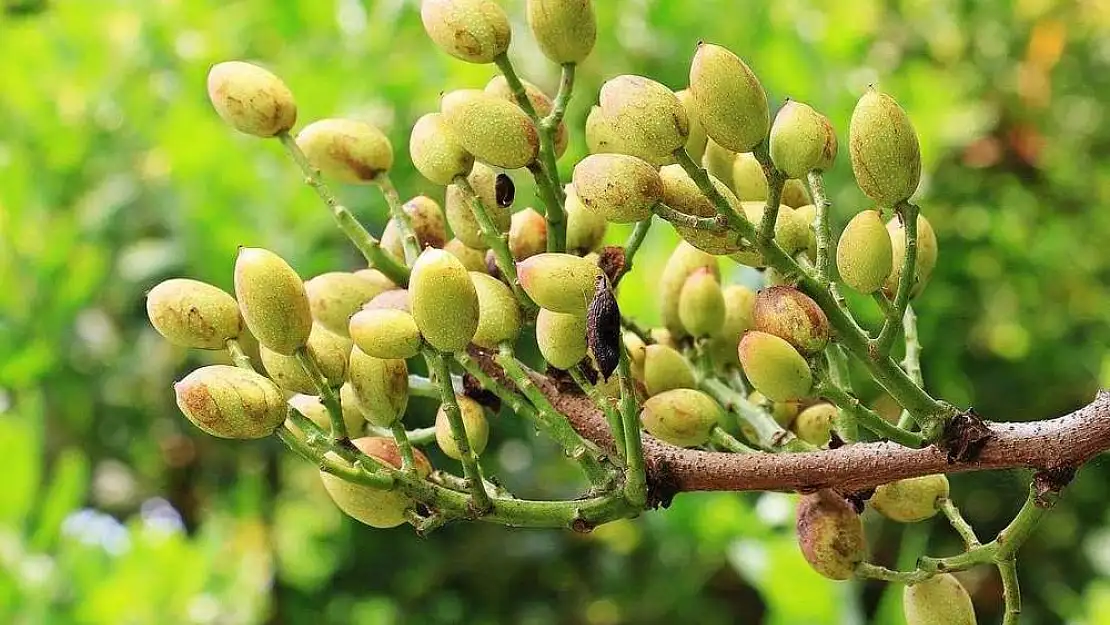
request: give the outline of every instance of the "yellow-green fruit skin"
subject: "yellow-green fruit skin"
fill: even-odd
[[[393,359],[406,359],[414,356],[419,352],[422,342],[421,334],[412,315],[404,311],[393,309],[371,309],[358,311],[351,319],[349,326],[351,340],[365,353],[376,358]]]
[[[641,76],[623,75],[609,80],[602,86],[599,96],[599,105],[614,132],[620,137],[625,153],[650,161],[663,157],[668,157],[676,150],[685,145],[689,132],[689,120],[685,109],[671,90],[656,81]]]
[[[594,294],[597,278],[603,275],[599,267],[585,258],[563,253],[541,253],[526,259],[517,264],[519,282],[521,286],[537,305],[552,311],[567,314],[583,315]]]
[[[729,285],[724,287],[722,294],[725,304],[725,319],[719,334],[711,339],[709,348],[714,360],[719,366],[734,365],[739,365],[737,346],[742,334],[753,327],[753,319],[752,315],[756,293],[744,285]]]
[[[469,247],[480,250],[488,249],[488,244],[484,238],[471,206],[471,198],[457,184],[452,184],[447,187],[445,198],[445,211],[448,223],[455,236]],[[505,232],[509,229],[511,217],[510,208],[497,205],[495,188],[497,172],[485,164],[475,163],[471,172],[467,177],[467,181],[482,202],[498,233]]]
[[[404,523],[406,511],[415,506],[415,502],[398,490],[380,490],[365,485],[348,482],[322,470],[320,476],[326,491],[338,508],[348,515],[369,526],[377,528],[395,527]],[[364,437],[351,440],[353,444],[362,452],[396,469],[401,468],[401,456],[396,444],[392,439],[377,437]],[[417,449],[413,449],[417,475],[424,479],[432,472],[432,467],[426,456]],[[337,457],[331,458],[342,464],[347,462]]]
[[[287,403],[298,412],[308,418],[325,432],[330,432],[331,426],[328,410],[316,395],[304,394],[297,394],[290,397]],[[343,418],[349,438],[360,436],[366,425],[365,419],[360,409],[355,405],[348,382],[340,390]],[[286,423],[295,434],[303,440],[305,434],[292,421],[287,419]]]
[[[441,101],[441,113],[449,133],[469,152],[478,160],[490,165],[507,169],[521,168],[535,161],[538,153],[539,139],[536,127],[524,111],[515,104],[479,90],[458,90],[446,94]]]
[[[412,230],[417,239],[417,245],[420,250],[430,247],[443,248],[447,239],[446,223],[443,212],[436,201],[424,195],[412,198],[402,205],[402,210],[407,216]],[[383,231],[380,242],[382,247],[399,261],[403,263],[405,259],[404,244],[401,230],[395,218],[391,218]]]
[[[917,222],[917,253],[915,263],[915,281],[911,291],[911,297],[916,297],[926,285],[936,265],[938,257],[938,243],[934,229],[924,216],[918,215]],[[886,227],[890,237],[892,249],[892,271],[884,283],[883,288],[890,295],[896,293],[905,257],[906,246],[905,229],[899,218],[894,218],[887,223]]]
[[[457,395],[456,400],[458,404],[469,448],[476,455],[480,455],[485,449],[488,442],[489,427],[482,405],[467,396]],[[455,440],[445,408],[441,405],[437,413],[435,421],[435,436],[437,444],[444,454],[455,460],[461,460],[463,455]]]
[[[239,61],[217,63],[210,69],[207,79],[207,89],[210,100],[219,116],[227,123],[240,132],[261,137],[272,137],[290,129],[296,121],[297,111],[292,92],[276,75],[256,65]]]
[[[534,209],[529,207],[512,215],[509,231],[508,243],[511,255],[517,262],[544,252],[547,247],[547,222],[543,215]]]
[[[793,208],[797,208],[805,205],[811,203],[811,201],[807,194],[805,187],[801,180],[791,178],[787,180],[784,185],[781,197],[781,203]]]
[[[307,343],[308,349],[330,386],[340,386],[345,378],[348,360],[352,345],[351,339],[335,334],[318,324],[314,324]],[[281,388],[298,393],[315,394],[318,390],[310,377],[301,366],[296,357],[283,355],[268,349],[264,345],[259,347],[261,360],[267,373]]]
[[[876,510],[891,520],[904,523],[910,523],[925,520],[935,515],[937,511],[936,505],[939,499],[947,498],[949,494],[949,485],[946,475],[937,474],[900,480],[877,487],[874,494],[869,500],[869,504]]]
[[[589,55],[595,43],[597,34],[597,26],[591,0],[528,0],[526,7],[527,21],[543,54],[557,64],[579,63]]]
[[[569,251],[585,254],[595,250],[601,245],[608,227],[608,223],[604,214],[588,209],[580,200],[573,184],[568,184],[565,188],[566,203],[564,207],[566,214],[566,244]]]
[[[644,377],[644,367],[646,356],[646,344],[640,336],[633,332],[628,331],[623,334],[623,342],[631,360],[630,364],[633,377],[637,380],[643,381]]]
[[[478,297],[479,307],[479,324],[471,342],[486,349],[496,349],[502,342],[514,343],[519,335],[522,323],[520,310],[512,291],[502,282],[484,273],[471,272],[471,277]]]
[[[690,68],[690,89],[693,93],[705,131],[710,138],[721,146],[737,153],[748,152],[767,137],[770,121],[767,97],[758,79],[747,65],[738,57],[727,49],[717,45],[702,43],[698,47]]]
[[[355,271],[354,275],[368,282],[377,287],[379,293],[386,290],[397,289],[398,287],[394,282],[379,270],[370,268]]]
[[[769,143],[769,149],[772,160],[776,167],[792,178],[804,179],[811,170],[824,170],[835,158],[837,145],[835,135],[829,133],[830,128],[826,119],[807,104],[789,100],[779,111],[771,128]]]
[[[238,337],[241,329],[238,304],[232,296],[217,287],[195,280],[178,278],[164,281],[155,286],[147,295],[146,305],[148,316],[154,328],[171,343],[183,347],[214,350],[225,348],[228,340]]]
[[[674,92],[687,114],[689,122],[689,133],[685,147],[688,155],[696,162],[701,162],[706,151],[708,139],[699,117],[696,102],[692,93],[689,89]]]
[[[696,388],[697,384],[696,377],[690,363],[676,350],[666,345],[655,344],[646,346],[644,362],[644,384],[649,397],[674,389],[683,388]]]
[[[812,374],[807,363],[794,347],[784,340],[774,335],[753,330],[745,333],[739,344],[738,353],[743,370],[754,388],[773,401],[786,401],[804,399],[812,387]]]
[[[499,55],[506,53],[511,40],[511,29],[508,16],[495,0],[424,0],[421,4],[421,17],[425,30],[436,45],[449,54],[464,61],[480,64],[492,63]]]
[[[348,434],[352,438],[363,434],[368,423],[366,415],[367,411],[363,409],[352,384],[349,380],[339,388],[339,396],[341,403],[342,415]],[[325,418],[327,416],[325,408]]]
[[[233,439],[254,439],[269,436],[284,421],[286,408],[283,393],[272,381],[255,372],[226,365],[211,365],[195,370],[174,385],[176,401],[179,408],[192,423],[205,432],[217,437]]]
[[[383,308],[400,310],[411,313],[411,305],[409,291],[406,289],[390,289],[376,296],[362,307],[364,309],[381,309]]]
[[[786,205],[780,205],[775,225],[775,241],[783,250],[792,255],[807,248],[809,239],[809,225],[798,215],[794,209]],[[744,250],[730,255],[730,258],[743,265],[759,268],[764,266],[765,262],[760,252],[752,250]],[[741,203],[744,215],[749,222],[756,225],[760,224],[766,207],[764,202],[747,201]]]
[[[459,260],[469,272],[473,272],[488,273],[484,252],[467,246],[457,238],[449,240],[442,248],[459,259]]]
[[[435,184],[450,185],[456,177],[468,175],[473,165],[474,158],[449,132],[441,114],[436,112],[422,115],[415,123],[410,134],[409,147],[410,157],[414,165],[421,175]]]
[[[552,99],[538,87],[527,81],[521,80],[526,96],[539,118],[543,118],[550,114],[554,106]],[[512,103],[517,104],[516,96],[504,75],[498,75],[491,79],[484,89],[485,92]],[[568,142],[567,128],[564,121],[560,121],[553,138],[554,148],[556,158],[560,158],[565,152]]]
[[[916,133],[906,113],[891,96],[870,87],[857,103],[851,117],[849,131],[849,152],[854,175],[861,190],[880,206],[893,207],[911,197],[918,187],[921,174],[921,154]]]
[[[477,294],[469,273],[459,260],[449,253],[438,249],[431,248],[424,251],[413,266],[410,278],[409,290],[411,301],[411,312],[425,340],[433,347],[442,352],[458,352],[466,349],[478,327],[479,308]]]
[[[304,286],[309,301],[311,314],[315,321],[332,332],[348,337],[348,326],[350,317],[366,303],[385,291],[397,288],[387,279],[374,279],[369,272],[376,270],[363,270],[359,273],[331,272],[321,274],[307,281]]]
[[[660,170],[659,175],[663,183],[663,193],[662,202],[669,207],[686,214],[698,217],[711,217],[717,215],[716,207],[700,190],[698,186],[679,164],[665,166]],[[740,248],[737,244],[737,236],[734,231],[712,232],[707,230],[688,227],[675,224],[674,228],[684,240],[707,253],[717,255],[727,255],[735,252]],[[733,209],[739,212],[742,210],[740,202],[723,182],[711,176],[711,183]]]
[[[272,252],[259,248],[240,248],[235,266],[234,277],[236,297],[243,320],[260,344],[280,354],[291,355],[306,344],[312,327],[312,315],[304,284],[296,272],[281,258]]]
[[[811,262],[815,262],[817,249],[816,236],[816,232],[814,228],[814,224],[816,220],[816,207],[812,204],[805,204],[795,209],[795,213],[800,223],[805,224],[807,231],[807,244],[805,249],[807,256]]]
[[[369,184],[391,169],[393,162],[393,151],[389,139],[376,127],[367,123],[349,119],[334,118],[319,120],[308,125],[297,134],[296,141],[314,167],[318,168],[324,175],[346,183]]]
[[[722,413],[721,408],[714,399],[700,391],[684,388],[670,390],[653,396],[644,402],[640,415],[644,428],[653,436],[667,443],[680,447],[695,447],[706,443],[709,439],[712,428],[716,426]]]
[[[685,337],[685,330],[682,325],[678,309],[681,290],[690,274],[702,267],[708,268],[719,280],[720,272],[718,258],[703,251],[685,241],[680,241],[665,264],[659,284],[659,296],[661,304],[661,321],[672,334]]]
[[[629,223],[643,220],[652,216],[652,209],[659,201],[663,193],[663,184],[657,171],[652,165],[636,157],[623,154],[593,154],[580,161],[574,169],[573,182],[578,199],[588,208],[599,212],[609,221],[616,223]]]
[[[831,437],[831,433],[837,413],[837,407],[827,403],[819,403],[802,410],[796,417],[791,425],[792,431],[801,439],[806,442],[819,447],[827,445]]]
[[[907,625],[976,625],[976,618],[972,601],[969,594],[956,577],[948,573],[942,573],[913,585],[907,585],[903,591],[903,610]]]
[[[829,323],[826,316],[819,306],[808,296],[796,288],[785,286],[775,286],[761,290],[755,300],[753,308],[753,318],[754,326],[757,330],[778,336],[788,342],[804,355],[812,356],[824,350],[829,340]]]
[[[879,212],[874,210],[865,210],[857,214],[846,226],[839,239],[836,252],[837,269],[843,282],[850,287],[862,293],[872,293],[879,289],[891,274],[893,263],[893,253],[891,239],[883,223]]]
[[[696,337],[704,337],[717,334],[723,326],[725,315],[725,304],[722,289],[717,279],[708,268],[701,268],[688,277],[680,293],[679,302],[679,317],[684,327],[689,334]]]
[[[536,318],[536,339],[541,354],[550,365],[558,369],[567,370],[579,363],[587,355],[586,326],[586,317],[581,314],[564,314],[541,309]]]
[[[722,147],[710,138],[707,137],[707,144],[702,159],[703,166],[711,176],[725,182],[732,191],[738,191],[733,183],[733,170],[739,155],[732,151]]]
[[[834,580],[846,580],[852,576],[856,567],[866,557],[866,542],[862,522],[852,506],[840,495],[830,489],[822,489],[813,493],[802,495],[797,508],[797,520],[796,529],[801,550],[808,563],[820,574]]]
[[[752,153],[742,153],[736,155],[730,172],[733,186],[737,196],[743,202],[763,202],[767,200],[768,192],[767,180],[760,164]]]
[[[387,359],[375,358],[355,347],[351,353],[347,375],[358,404],[367,420],[372,424],[381,427],[389,427],[403,415],[407,407],[409,395],[409,380],[406,362],[401,359]]]

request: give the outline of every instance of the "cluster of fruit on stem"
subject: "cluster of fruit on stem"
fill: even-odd
[[[306,282],[278,255],[263,249],[241,248],[234,269],[235,296],[195,280],[170,279],[151,290],[147,303],[151,323],[172,343],[196,349],[228,349],[236,366],[203,366],[174,385],[179,407],[194,424],[214,436],[245,439],[275,436],[320,468],[323,484],[340,510],[375,528],[411,523],[421,532],[462,517],[523,526],[591,527],[656,506],[645,466],[642,430],[665,444],[746,454],[799,453],[883,438],[912,448],[938,443],[958,411],[923,390],[911,300],[922,292],[937,260],[937,241],[928,221],[910,201],[922,173],[918,141],[911,122],[892,96],[868,88],[849,120],[848,151],[856,181],[875,206],[858,212],[834,241],[822,175],[838,157],[838,139],[830,120],[804,103],[787,100],[773,117],[762,84],[744,61],[724,47],[702,42],[693,57],[688,88],[677,92],[646,77],[624,75],[606,81],[585,123],[588,151],[564,187],[557,164],[570,139],[563,115],[573,90],[576,65],[592,50],[597,29],[590,0],[528,0],[526,17],[543,53],[563,69],[556,97],[519,78],[507,56],[511,35],[508,17],[494,0],[424,0],[420,11],[428,35],[442,50],[468,63],[495,64],[500,71],[484,88],[451,91],[412,127],[408,154],[423,177],[446,188],[443,205],[423,195],[402,203],[388,176],[395,154],[385,134],[367,123],[343,119],[318,120],[292,135],[297,110],[291,90],[271,72],[243,61],[217,64],[208,75],[208,94],[219,116],[241,133],[278,139],[368,263],[366,268],[320,274]],[[905,582],[905,612],[911,623],[974,622],[968,594],[948,571],[995,563],[1005,581],[1008,621],[1018,613],[1014,552],[1048,506],[1028,504],[1000,539],[982,546],[952,503],[944,474],[887,483],[864,495],[821,489],[799,498],[797,529],[801,551],[816,570],[830,578],[870,577]],[[591,483],[589,493],[572,501],[529,501],[512,496],[478,463],[489,439],[488,409],[501,405],[558,443]],[[901,573],[870,564],[859,514],[865,504],[896,522],[918,522],[942,512],[967,541],[967,552]],[[682,238],[659,279],[662,326],[648,330],[621,316],[613,293],[653,222],[668,221]],[[592,400],[608,422],[612,450],[581,436],[536,381],[551,375]],[[324,179],[380,187],[392,217],[380,238],[368,233],[327,187]],[[853,394],[848,358],[854,358],[900,407],[892,416],[866,407]],[[859,326],[840,293],[841,286],[872,295],[886,316],[874,335]],[[760,290],[721,284],[721,258],[762,270],[769,285]],[[440,400],[434,426],[409,431],[403,424],[410,394]],[[513,184],[504,171],[527,168],[543,206],[513,211]],[[532,326],[548,371],[534,372],[515,357],[523,326]],[[625,248],[600,248],[609,222],[637,224]],[[433,443],[462,467],[462,477],[434,468],[419,447]],[[245,332],[259,341],[263,376],[239,346]],[[903,362],[891,356],[897,338],[907,341]],[[408,373],[414,358],[425,363],[427,378]]]

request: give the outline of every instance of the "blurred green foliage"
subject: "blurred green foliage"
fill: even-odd
[[[387,131],[399,155],[394,179],[407,194],[443,192],[418,179],[405,155],[408,126],[447,89],[483,85],[493,69],[452,61],[425,40],[414,1],[392,0],[101,0],[4,0],[0,10],[0,369],[0,623],[590,623],[736,622],[811,623],[901,622],[897,586],[830,582],[809,571],[793,542],[791,497],[785,495],[685,494],[667,511],[603,527],[590,535],[466,525],[420,539],[407,530],[371,530],[345,518],[329,504],[315,473],[270,442],[237,443],[202,437],[176,413],[169,382],[216,356],[179,351],[158,338],[144,318],[143,292],[163,278],[188,275],[228,288],[237,245],[265,246],[285,256],[305,277],[359,262],[276,144],[234,134],[221,124],[206,101],[203,78],[212,63],[228,59],[257,59],[283,76],[297,95],[302,120],[341,115],[371,120]],[[1098,384],[1110,385],[1110,258],[1104,246],[1110,231],[1110,136],[1103,96],[1110,84],[1110,2],[905,0],[887,2],[598,0],[599,44],[584,67],[568,119],[575,130],[563,172],[584,153],[581,122],[602,81],[619,73],[640,73],[681,89],[698,39],[722,43],[750,61],[775,103],[792,96],[828,114],[845,139],[850,109],[866,84],[877,82],[907,108],[921,137],[926,177],[918,199],[940,236],[941,263],[919,306],[926,381],[939,395],[999,420],[1055,415],[1086,402]],[[1109,470],[1098,461],[1083,471],[1019,560],[1028,623],[1110,623],[1110,528],[1105,507]],[[575,491],[574,475],[555,451],[507,417],[498,421],[488,460],[522,494],[561,497]],[[1014,474],[954,478],[954,496],[983,536],[999,530],[1020,503],[1027,476]],[[877,560],[910,565],[922,549],[949,554],[959,542],[940,522],[897,527],[867,514]],[[657,227],[621,290],[622,308],[646,324],[656,321],[653,285],[675,236]],[[527,78],[551,89],[558,78],[530,41],[519,0],[505,1],[517,23],[512,55]],[[865,205],[843,157],[829,176],[837,226]],[[1002,601],[993,570],[967,574],[983,623],[997,619]],[[384,224],[385,203],[366,188],[344,187],[338,192],[375,231]],[[614,226],[609,237],[619,244],[628,231]]]

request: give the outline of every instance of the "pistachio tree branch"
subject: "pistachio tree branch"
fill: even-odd
[[[544,213],[547,225],[547,252],[565,252],[566,236],[566,221],[563,206],[563,200],[560,199],[561,189],[557,194],[554,186],[548,182],[544,166],[538,161],[526,166],[535,181],[538,194],[545,208]]]
[[[424,348],[423,355],[430,373],[436,381],[440,389],[440,398],[443,410],[447,417],[455,444],[462,457],[461,461],[472,499],[471,504],[476,513],[483,514],[491,508],[490,497],[486,490],[476,456],[471,448],[455,393],[450,381],[450,372],[445,355],[430,348]]]
[[[899,217],[903,222],[905,241],[905,250],[896,293],[891,309],[887,314],[879,335],[873,342],[874,350],[881,354],[888,353],[897,334],[901,329],[904,313],[909,303],[910,296],[916,280],[916,263],[918,243],[917,238],[917,216],[919,211],[916,206],[907,202],[902,202],[896,207]]]
[[[1018,625],[1021,609],[1021,597],[1020,586],[1017,574],[1016,559],[1011,557],[996,563],[1003,586],[1003,593],[1005,610],[1002,623],[1006,625]]]

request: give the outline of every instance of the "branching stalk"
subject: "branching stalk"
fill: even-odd
[[[629,355],[623,341],[619,346],[619,359],[617,373],[619,377],[621,391],[620,410],[625,441],[625,459],[626,463],[624,492],[626,501],[639,510],[646,506],[647,496],[646,467],[644,457],[642,437],[640,429],[639,408],[636,397]]]
[[[884,355],[888,353],[901,327],[905,311],[908,307],[911,293],[916,281],[916,263],[918,243],[917,223],[918,207],[905,201],[895,207],[903,223],[905,235],[905,250],[896,294],[891,308],[887,314],[879,335],[873,342],[873,351]]]
[[[567,370],[576,384],[597,406],[603,413],[609,426],[618,456],[623,463],[626,445],[621,414],[611,401],[601,393],[596,385],[590,383],[578,368],[572,368]]]
[[[421,251],[419,240],[411,225],[411,219],[405,211],[399,195],[388,174],[380,174],[375,181],[382,192],[389,206],[391,217],[396,223],[401,235],[406,265],[410,267],[414,264]]]
[[[327,410],[331,426],[331,437],[339,446],[350,446],[349,436],[343,416],[339,396],[329,384],[314,356],[305,345],[295,351],[294,356],[304,372],[311,380],[321,401]]]
[[[857,423],[879,436],[911,448],[919,448],[925,445],[924,439],[918,434],[904,430],[890,423],[873,411],[865,406],[855,397],[849,394],[832,384],[821,383],[814,390],[815,394],[830,401],[843,411],[848,412]]]
[[[456,446],[462,456],[463,471],[469,487],[474,511],[480,515],[488,511],[492,504],[485,488],[476,456],[470,446],[458,402],[452,385],[446,356],[430,348],[426,348],[423,352],[429,371],[439,385],[442,408],[447,417]]]

